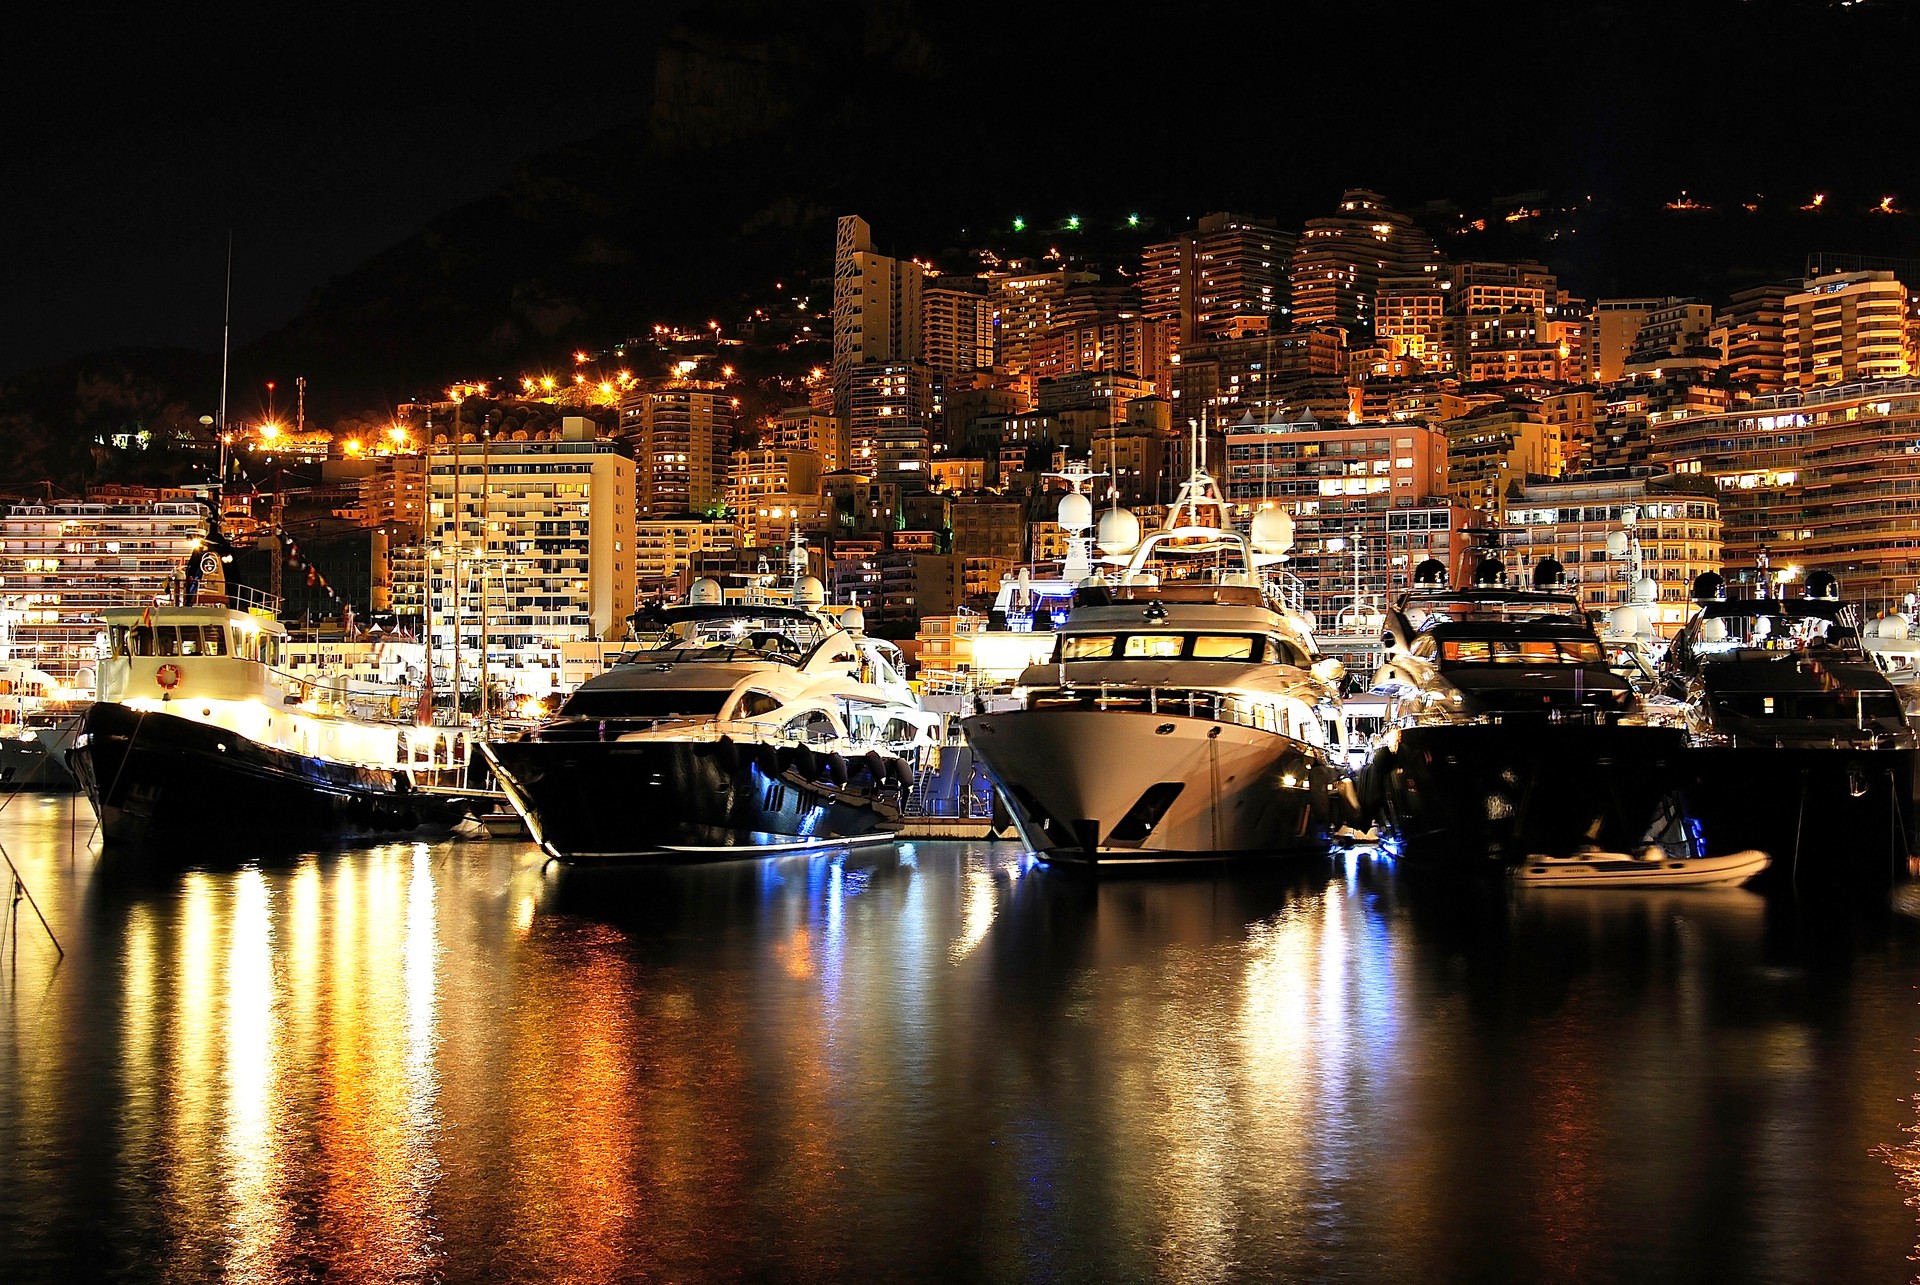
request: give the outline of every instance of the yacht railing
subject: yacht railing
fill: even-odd
[[[1097,683],[1047,689],[1030,696],[1029,709],[1091,708],[1101,710],[1117,710],[1199,718],[1302,739],[1303,728],[1290,719],[1279,718],[1271,705],[1254,703],[1218,690],[1124,684]]]

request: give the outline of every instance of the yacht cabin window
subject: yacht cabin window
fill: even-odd
[[[736,716],[742,718],[756,718],[779,709],[783,703],[780,699],[757,690],[749,690],[743,694],[736,708]]]
[[[1259,639],[1249,636],[1211,636],[1203,635],[1194,637],[1191,655],[1196,659],[1236,660],[1249,661],[1257,657]]]
[[[1484,640],[1466,639],[1446,639],[1441,644],[1442,664],[1554,665],[1559,664],[1580,665],[1604,663],[1605,657],[1598,641],[1509,639]]]
[[[1088,659],[1104,659],[1112,657],[1116,637],[1112,635],[1061,635],[1059,639],[1058,659],[1064,661]]]
[[[1126,637],[1122,654],[1129,658],[1176,658],[1181,655],[1186,639],[1181,635],[1133,635]]]

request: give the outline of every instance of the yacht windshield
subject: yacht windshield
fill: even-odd
[[[1441,643],[1440,652],[1443,667],[1472,664],[1529,665],[1580,665],[1601,663],[1604,658],[1600,643],[1580,640],[1486,639],[1447,639]]]
[[[1743,649],[1792,650],[1803,648],[1857,647],[1857,634],[1853,629],[1818,616],[1791,616],[1768,613],[1730,614],[1706,616],[1696,626],[1695,649],[1702,654],[1710,655]]]
[[[564,715],[589,718],[650,719],[705,717],[716,716],[732,690],[658,689],[595,689],[583,687],[570,696],[560,711]]]

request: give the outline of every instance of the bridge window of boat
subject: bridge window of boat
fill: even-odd
[[[227,654],[225,627],[210,624],[201,626],[185,625],[180,626],[179,654],[186,656],[198,655],[218,656]]]
[[[1091,659],[1106,659],[1112,656],[1116,639],[1115,635],[1059,635],[1057,642],[1056,659],[1060,661]]]
[[[1157,635],[1130,635],[1125,638],[1122,654],[1128,658],[1177,658],[1181,655],[1187,640],[1184,635]]]
[[[1583,665],[1604,663],[1606,657],[1598,641],[1574,640],[1499,639],[1446,639],[1441,642],[1441,659],[1443,667],[1468,664],[1524,665]]]

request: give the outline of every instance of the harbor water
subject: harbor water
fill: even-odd
[[[1920,1274],[1920,929],[1906,888],[1873,905],[1817,906],[1737,891],[1457,891],[1409,885],[1385,858],[1362,852],[1271,867],[1094,881],[1034,864],[1012,843],[935,842],[659,871],[550,868],[525,841],[413,844],[252,861],[233,851],[183,871],[101,859],[83,799],[19,794],[0,807],[0,838],[63,948],[59,956],[22,900],[0,948],[0,1278],[8,1281],[1410,1280],[1909,1280]]]

